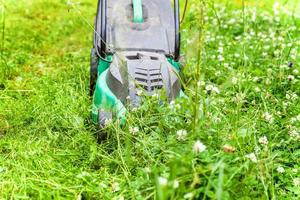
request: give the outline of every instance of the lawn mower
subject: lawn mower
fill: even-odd
[[[183,94],[180,81],[179,74],[181,66],[179,62],[180,52],[180,23],[179,0],[150,0],[99,0],[98,3],[93,42],[93,47],[91,51],[90,78],[90,94],[93,98],[92,112],[91,113],[93,122],[98,124],[101,130],[105,126],[106,122],[116,117],[122,121],[126,121],[127,105],[139,106],[141,102],[139,90],[151,95],[160,89],[165,91],[169,101],[173,100]]]

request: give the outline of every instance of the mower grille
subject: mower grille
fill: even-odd
[[[148,92],[152,92],[157,89],[162,89],[164,85],[160,67],[152,68],[137,67],[135,71],[135,78],[137,86],[137,88],[140,87],[147,91]]]

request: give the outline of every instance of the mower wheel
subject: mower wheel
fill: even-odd
[[[93,48],[91,49],[90,62],[90,96],[94,96],[93,95],[94,92],[97,79],[98,68],[99,58],[98,56],[95,48]]]
[[[105,126],[107,125],[108,121],[111,121],[112,119],[112,114],[111,112],[107,112],[102,110],[99,110],[98,115],[98,119],[99,135],[98,140],[102,140],[101,141],[106,139],[107,138],[107,134],[104,130]]]

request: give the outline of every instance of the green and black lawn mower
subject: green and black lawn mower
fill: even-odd
[[[98,123],[101,130],[105,126],[106,122],[114,117],[121,119],[122,121],[126,120],[127,105],[138,106],[141,100],[138,91],[142,89],[145,93],[150,95],[159,89],[165,90],[167,96],[169,101],[173,100],[178,97],[184,95],[181,89],[180,79],[178,76],[181,66],[179,62],[180,52],[180,23],[179,0],[150,0],[99,0],[98,3],[93,42],[93,47],[91,53],[90,80],[90,95],[93,96],[92,115],[93,122]]]

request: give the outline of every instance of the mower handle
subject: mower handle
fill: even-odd
[[[107,39],[106,26],[107,22],[106,11],[106,1],[108,0],[98,0],[98,10],[99,10],[102,12],[100,13],[101,17],[101,23],[100,25],[101,27],[97,27],[95,31],[98,31],[98,28],[100,28],[100,38],[101,42],[100,49],[96,48],[98,53],[99,54],[103,57],[107,56],[106,55],[105,51],[106,49],[106,43]],[[180,7],[179,0],[174,0],[174,12],[175,32],[175,47],[174,58],[177,62],[179,60],[180,54]],[[100,16],[97,16],[96,23],[96,25],[98,26],[97,20],[98,20]],[[95,47],[97,47],[97,41],[95,41]]]
[[[174,9],[175,25],[175,53],[174,58],[177,62],[179,60],[180,54],[180,7],[179,0],[174,0]]]

